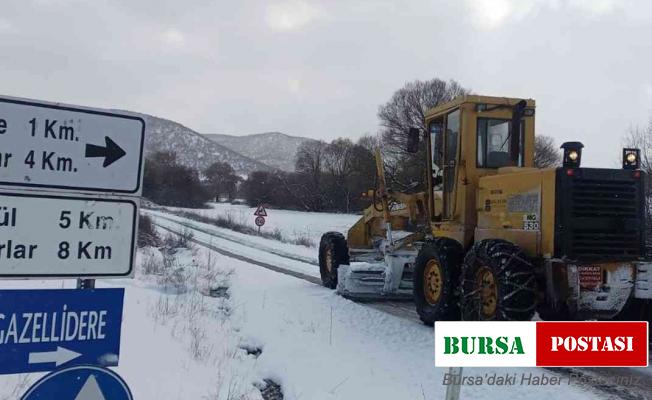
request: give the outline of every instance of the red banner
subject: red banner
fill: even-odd
[[[619,367],[644,367],[648,365],[648,328],[646,322],[599,322],[595,321],[573,322],[536,322],[536,366],[551,366],[598,367],[602,366]]]

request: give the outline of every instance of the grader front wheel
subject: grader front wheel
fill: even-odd
[[[520,321],[532,319],[536,306],[536,285],[534,269],[521,249],[517,246],[504,240],[485,240],[475,244],[467,254],[462,268],[461,299],[462,319],[467,320],[496,320],[503,321],[514,320]]]
[[[345,264],[349,264],[349,252],[347,242],[343,235],[338,232],[327,232],[321,238],[319,250],[319,259],[320,273],[323,286],[333,289],[337,288],[338,278],[338,266]]]

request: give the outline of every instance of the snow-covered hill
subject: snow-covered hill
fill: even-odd
[[[307,138],[287,135],[279,132],[268,132],[266,133],[253,134],[242,136],[237,136],[221,134],[206,134],[204,136],[217,143],[245,156],[270,166],[287,171],[294,171],[296,155],[299,147],[303,142],[314,140]]]
[[[146,121],[146,138],[145,149],[147,154],[159,151],[171,151],[175,152],[180,163],[196,169],[203,170],[215,162],[228,162],[239,175],[246,175],[255,170],[270,170],[269,166],[208,139],[202,135],[176,122],[144,114],[139,114]]]

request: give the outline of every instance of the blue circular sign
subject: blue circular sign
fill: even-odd
[[[114,372],[105,368],[94,366],[81,365],[55,371],[40,379],[22,396],[20,400],[133,400],[132,394],[124,380]]]

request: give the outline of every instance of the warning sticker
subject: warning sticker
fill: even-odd
[[[507,208],[508,212],[513,213],[534,213],[539,212],[540,208],[540,196],[538,192],[532,192],[534,193],[529,193],[513,195],[508,197],[507,202]]]
[[[581,288],[590,289],[590,290],[594,289],[598,287],[602,284],[602,268],[598,266],[578,266],[579,282]]]

